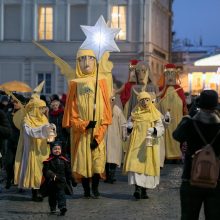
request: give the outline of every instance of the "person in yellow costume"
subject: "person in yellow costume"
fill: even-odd
[[[163,135],[164,129],[163,124],[161,118],[161,114],[156,108],[152,102],[150,94],[144,91],[137,96],[138,102],[137,106],[134,109],[131,114],[131,118],[133,125],[133,129],[131,133],[130,142],[128,149],[125,156],[125,160],[123,169],[125,173],[128,173],[128,181],[129,185],[135,185],[135,191],[133,195],[137,199],[148,199],[147,188],[155,188],[159,184],[160,170],[160,155],[158,142],[158,138]],[[147,141],[146,136],[152,140],[151,142]]]
[[[178,72],[175,65],[173,64],[167,64],[166,63],[163,78],[164,76],[164,84],[162,88],[161,89],[161,99],[159,102],[159,108],[162,114],[165,115],[168,111],[171,117],[170,123],[166,130],[165,131],[165,156],[167,160],[170,160],[174,162],[180,159],[182,154],[181,152],[180,145],[177,141],[173,139],[172,134],[181,120],[183,116],[184,115],[188,113],[187,107],[186,105],[186,101],[183,89],[178,82]]]
[[[97,64],[94,52],[91,50],[80,50],[77,52],[76,69],[76,79],[69,82],[69,87],[63,120],[63,127],[67,128],[72,127],[71,131],[73,132],[71,143],[71,165],[72,171],[76,180],[81,181],[84,189],[84,197],[90,197],[90,180],[92,177],[92,194],[94,198],[98,198],[100,194],[98,190],[99,181],[100,177],[104,177],[106,157],[106,150],[104,142],[104,136],[108,125],[111,124],[112,118],[110,99],[106,78],[101,74],[99,75],[97,87],[96,106],[95,118],[93,118],[93,114],[95,94],[96,84]]]
[[[49,123],[47,118],[44,113],[46,107],[46,103],[42,100],[40,100],[39,95],[35,93],[25,107],[25,115],[22,121],[20,131],[20,135],[16,153],[15,161],[14,176],[14,183],[18,185],[18,188],[32,188],[32,197],[33,201],[42,201],[42,197],[39,193],[39,189],[41,184],[42,176],[43,161],[47,159],[49,155],[50,151],[49,145],[47,143],[47,138],[49,137],[51,126]],[[37,91],[37,89],[34,90]]]

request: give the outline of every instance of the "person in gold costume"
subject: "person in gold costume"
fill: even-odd
[[[24,119],[20,119],[20,122],[15,124],[21,124],[20,131],[20,135],[15,158],[14,179],[14,183],[18,185],[18,188],[32,188],[32,197],[33,201],[42,201],[42,197],[39,192],[40,184],[41,186],[42,175],[43,161],[47,159],[49,155],[50,151],[50,147],[47,143],[47,139],[49,136],[51,128],[47,118],[44,113],[46,107],[46,103],[42,100],[41,101],[39,95],[37,92],[32,95],[32,97],[25,107]],[[39,86],[42,87],[43,83]],[[34,90],[37,91],[38,87]]]
[[[142,90],[137,97],[138,101],[137,105],[134,109],[131,114],[131,118],[133,125],[133,129],[131,133],[130,142],[128,149],[125,156],[125,160],[123,170],[126,173],[128,173],[128,181],[129,185],[135,185],[135,191],[133,195],[137,199],[148,199],[147,188],[155,188],[159,184],[160,170],[160,155],[158,142],[158,138],[163,135],[164,127],[161,118],[161,113],[157,110],[155,106],[152,102],[150,94]],[[146,141],[149,135],[151,141]]]
[[[160,93],[161,95],[161,101],[159,102],[159,106],[160,112],[164,115],[168,112],[170,113],[171,117],[170,123],[166,130],[165,131],[165,155],[166,159],[174,161],[181,159],[181,152],[180,145],[177,141],[173,139],[172,134],[181,120],[183,116],[184,115],[188,113],[187,108],[184,92],[182,87],[179,85],[178,80],[178,72],[175,65],[173,64],[168,64],[165,66],[164,75],[164,84],[162,88]]]
[[[111,124],[112,118],[109,89],[106,78],[100,73],[96,83],[97,63],[94,52],[91,50],[80,50],[77,52],[76,69],[75,73],[77,78],[69,82],[69,86],[63,120],[63,127],[67,128],[71,128],[72,135],[71,136],[71,168],[75,178],[79,182],[81,182],[84,189],[84,196],[87,198],[91,196],[90,191],[90,179],[92,179],[92,194],[93,198],[98,198],[100,194],[98,190],[99,179],[104,177],[106,157],[106,150],[104,142],[104,136],[108,125]],[[96,95],[95,118],[94,115],[94,105],[95,93]],[[97,86],[97,95],[96,92],[96,84]]]

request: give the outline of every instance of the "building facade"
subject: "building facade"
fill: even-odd
[[[111,27],[122,29],[116,38],[116,42],[119,47],[121,52],[117,53],[111,53],[110,60],[114,63],[113,74],[117,80],[123,82],[127,80],[129,59],[135,59],[146,60],[149,64],[154,75],[156,82],[163,70],[164,65],[170,60],[172,13],[172,0],[0,0],[0,84],[9,81],[16,80],[25,82],[33,88],[42,80],[46,81],[44,90],[44,94],[63,93],[67,91],[67,84],[65,79],[52,60],[31,42],[34,40],[45,46],[72,66],[74,68],[76,52],[85,39],[84,35],[80,28],[80,25],[88,25],[93,26],[102,14]]]
[[[196,96],[200,94],[203,89],[215,89],[220,95],[220,86],[219,88],[220,80],[220,62],[219,47],[215,46],[205,46],[201,45],[199,46],[182,46],[177,48],[173,48],[172,56],[172,60],[180,70],[180,78],[181,86],[183,87],[184,91]]]

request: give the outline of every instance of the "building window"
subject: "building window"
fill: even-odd
[[[21,6],[19,5],[15,5],[11,4],[9,5],[5,5],[4,8],[4,40],[13,40],[17,41],[21,40]]]
[[[45,84],[43,88],[42,93],[47,94],[51,94],[52,90],[52,84],[51,77],[51,73],[38,73],[37,78],[38,85],[43,81],[45,80]]]
[[[38,36],[39,40],[53,40],[53,8],[49,6],[40,6],[38,10]]]
[[[70,40],[72,41],[76,41],[80,40],[81,42],[84,38],[85,40],[85,35],[82,31],[80,27],[80,25],[87,25],[87,5],[85,4],[76,4],[78,5],[73,5],[71,6],[70,17]]]
[[[117,36],[116,37],[117,40],[126,40],[127,35],[126,28],[126,12],[127,7],[125,6],[112,6],[111,15],[111,27],[114,28],[121,28],[121,30]]]

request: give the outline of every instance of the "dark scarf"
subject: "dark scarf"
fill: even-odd
[[[220,119],[218,115],[213,111],[203,111],[201,108],[200,110],[193,118],[193,120],[200,121],[203,123],[208,124],[215,124],[220,123]]]

